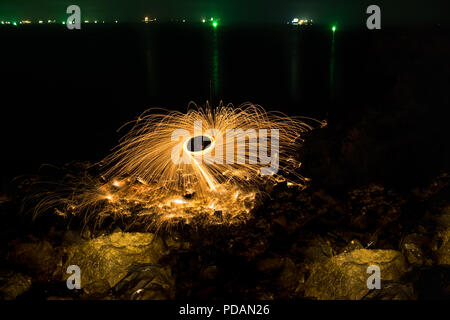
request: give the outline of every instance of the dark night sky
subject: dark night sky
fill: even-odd
[[[96,0],[41,0],[37,1],[25,0],[0,0],[0,13],[1,19],[63,19],[65,15],[65,8],[72,3],[81,6],[83,19],[113,20],[118,19],[122,21],[139,21],[144,15],[155,16],[162,20],[168,20],[172,18],[184,18],[192,20],[199,20],[203,16],[212,16],[219,17],[225,22],[229,23],[256,22],[279,23],[285,22],[297,16],[313,18],[316,23],[322,23],[327,24],[337,22],[341,25],[356,26],[365,24],[366,15],[365,10],[369,4],[378,4],[382,10],[382,17],[384,25],[395,25],[444,22],[449,20],[448,0],[431,0],[427,1],[407,0],[379,0],[375,1],[357,0],[233,0]]]

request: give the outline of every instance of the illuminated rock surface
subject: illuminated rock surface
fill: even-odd
[[[384,280],[399,280],[402,275],[406,270],[407,266],[404,257],[398,252],[391,250],[370,250],[362,249],[353,251],[349,253],[344,253],[333,257],[324,262],[320,262],[313,266],[311,275],[306,283],[305,296],[312,297],[322,300],[336,300],[334,299],[357,300],[361,299],[369,292],[366,281],[369,276],[366,271],[370,265],[375,265],[380,267],[381,273],[381,286]]]
[[[336,193],[331,190],[311,187],[298,194],[282,184],[271,190],[271,198],[255,212],[254,217],[246,223],[235,227],[214,225],[204,228],[187,225],[163,231],[156,236],[137,227],[131,232],[122,232],[122,225],[117,222],[105,228],[84,228],[73,221],[68,230],[63,217],[38,220],[35,233],[22,228],[17,232],[0,233],[9,245],[2,249],[0,257],[5,267],[0,273],[0,295],[5,299],[40,299],[62,300],[71,299],[105,299],[142,300],[165,299],[360,299],[382,300],[401,299],[440,299],[449,297],[450,289],[448,195],[450,191],[448,180],[440,177],[427,186],[409,193],[395,192],[390,188],[376,184],[351,189],[344,193]],[[366,285],[368,265],[380,265],[382,290],[369,290]],[[81,267],[81,290],[68,290],[66,284],[68,266],[73,264]],[[13,210],[12,217],[18,217]]]
[[[20,274],[5,273],[0,275],[0,281],[4,283],[0,287],[0,298],[6,300],[14,300],[20,295],[30,289],[31,283],[31,277]]]
[[[62,270],[66,270],[67,266],[72,265],[78,265],[82,271],[82,276],[83,286],[86,293],[107,291],[111,287],[115,286],[122,278],[126,276],[130,267],[135,264],[142,264],[157,263],[165,250],[162,240],[149,233],[127,233],[117,232],[107,236],[102,236],[95,239],[80,242],[71,246],[66,249],[67,260]],[[67,279],[67,274],[63,276]]]

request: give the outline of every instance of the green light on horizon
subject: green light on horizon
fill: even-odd
[[[337,28],[334,24],[332,27],[332,31],[335,32],[336,32]]]
[[[218,24],[215,20],[212,24],[213,27],[216,28],[217,28]]]
[[[17,26],[17,22],[13,22],[13,25],[16,26]]]

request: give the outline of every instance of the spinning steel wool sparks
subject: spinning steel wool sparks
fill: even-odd
[[[297,172],[301,164],[294,157],[303,140],[303,136],[315,127],[304,122],[318,123],[321,127],[326,124],[312,119],[289,117],[281,113],[267,112],[261,107],[248,103],[236,108],[230,105],[211,108],[208,104],[203,108],[191,105],[187,112],[167,111],[157,113],[153,110],[149,110],[139,117],[130,131],[124,136],[115,150],[99,165],[103,173],[101,178],[85,178],[77,184],[77,188],[72,188],[69,196],[59,196],[53,195],[42,200],[36,208],[37,214],[52,206],[61,215],[84,215],[87,219],[102,223],[104,218],[127,219],[133,224],[143,224],[148,228],[158,228],[179,223],[233,224],[247,220],[264,186],[285,182],[292,187],[304,188],[306,179]]]

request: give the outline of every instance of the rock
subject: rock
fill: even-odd
[[[171,271],[167,268],[157,265],[150,264],[148,265],[141,265],[131,268],[130,273],[117,284],[113,289],[114,294],[121,299],[132,300],[160,300],[175,299],[175,281],[171,274]]]
[[[50,296],[46,299],[49,301],[70,301],[75,300],[71,297],[60,297],[54,296]]]
[[[99,279],[101,280],[97,280],[84,284],[82,281],[82,287],[84,295],[90,298],[91,299],[104,299],[105,295],[105,293],[109,291],[110,289],[110,285],[107,279]],[[83,277],[82,280],[83,282]]]
[[[380,185],[372,184],[349,192],[349,198],[348,205],[353,214],[350,222],[350,226],[363,231],[380,229],[389,223],[395,221],[400,216],[402,207],[407,202],[404,198],[393,191],[386,188]]]
[[[450,265],[450,206],[448,202],[448,196],[450,193],[450,191],[446,189],[433,200],[430,206],[431,219],[432,219],[435,228],[436,234],[434,238],[433,244],[433,250],[435,254],[436,262],[439,265]]]
[[[436,236],[436,247],[437,251],[436,252],[436,256],[437,264],[440,265],[446,265],[450,266],[450,228],[449,230],[443,231],[438,232]]]
[[[429,185],[423,188],[419,188],[417,187],[412,190],[412,194],[418,198],[422,200],[425,200],[438,193],[442,190],[450,185],[450,175],[447,173],[443,173],[437,177],[433,179]]]
[[[351,252],[355,250],[364,249],[364,247],[360,242],[360,241],[356,239],[352,239],[348,244],[342,251],[343,253],[347,253]]]
[[[419,300],[450,300],[450,266],[434,266],[430,267],[425,267],[417,268],[411,271],[407,276],[409,277],[409,281],[414,284],[414,288]]]
[[[283,289],[282,292],[287,294],[286,298],[288,298],[290,293],[291,293],[296,289],[298,285],[303,279],[303,275],[297,268],[293,261],[289,258],[285,258],[282,270],[277,281],[278,285]]]
[[[19,273],[12,273],[8,274],[2,274],[0,277],[1,284],[0,289],[0,298],[4,300],[15,300],[19,296],[30,289],[31,285],[31,278],[23,275]]]
[[[268,239],[263,237],[259,234],[255,233],[256,234],[252,234],[237,236],[229,241],[227,249],[229,253],[240,256],[244,257],[248,260],[254,260],[257,256],[261,255],[266,251],[269,246],[269,242]]]
[[[405,284],[398,282],[389,281],[385,281],[380,290],[372,290],[362,299],[367,300],[416,300],[417,298],[414,292],[413,284]]]
[[[432,220],[435,227],[437,231],[443,231],[450,230],[450,205],[448,199],[437,199],[430,205],[431,207]],[[443,196],[449,196],[449,193]]]
[[[361,249],[347,253],[343,253],[333,257],[323,262],[319,262],[312,266],[310,275],[305,286],[305,297],[313,297],[322,300],[332,300],[336,299],[357,300],[361,299],[370,291],[367,287],[367,280],[370,275],[366,272],[369,265],[379,265],[381,272],[381,284],[383,287],[383,281],[390,280],[399,280],[401,276],[406,270],[407,266],[404,258],[399,252],[392,250],[373,250]]]
[[[178,234],[174,232],[174,233],[170,235],[166,235],[164,239],[165,244],[168,248],[170,250],[188,250],[190,247],[190,242],[183,241],[181,236]]]
[[[8,255],[8,258],[17,264],[24,265],[36,275],[36,279],[40,281],[48,281],[57,268],[58,259],[58,253],[47,240],[28,243],[22,243],[16,240],[9,244],[14,248]]]
[[[301,253],[303,254],[304,258],[307,263],[312,263],[320,261],[324,261],[333,256],[333,250],[331,246],[330,241],[319,236],[306,243],[308,244],[303,248],[302,247]]]
[[[62,277],[65,281],[68,276],[65,271],[69,265],[76,265],[80,267],[81,271],[81,286],[89,294],[106,292],[110,287],[114,287],[121,279],[127,275],[130,267],[135,264],[140,264],[157,263],[166,251],[165,247],[161,239],[150,233],[129,233],[117,232],[110,235],[100,237],[90,240],[81,241],[66,248],[66,254],[67,258],[62,270]]]
[[[216,279],[219,273],[217,266],[208,266],[201,269],[199,277],[201,277],[199,278],[205,281],[212,281]]]
[[[5,194],[1,193],[0,194],[0,204],[4,203],[9,202],[11,201],[11,197]]]
[[[263,259],[257,260],[256,265],[257,270],[262,273],[265,274],[271,274],[275,272],[280,270],[283,266],[283,262],[284,262],[282,257],[269,257]]]
[[[427,249],[429,246],[429,240],[423,236],[418,234],[410,234],[402,239],[400,246],[403,254],[407,260],[409,264],[416,266],[427,265],[432,265],[432,260],[426,256]]]
[[[253,290],[255,291],[253,295],[254,296],[256,300],[265,300],[269,301],[270,300],[274,300],[274,294],[271,292],[265,287],[258,286]]]

